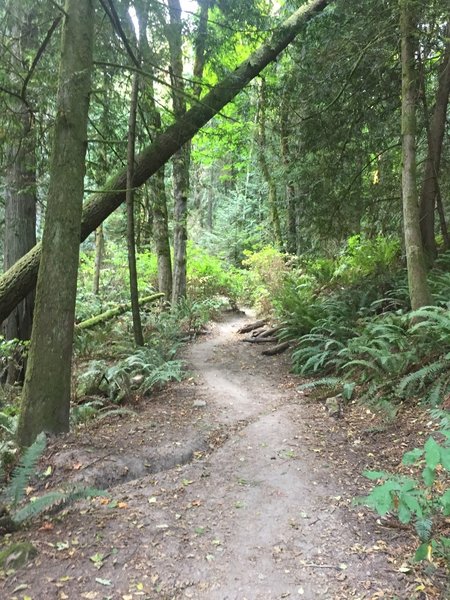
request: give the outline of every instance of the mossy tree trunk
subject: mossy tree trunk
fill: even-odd
[[[157,135],[151,144],[137,157],[133,183],[135,187],[142,185],[153,175],[189,140],[271,62],[294,40],[306,23],[326,8],[330,0],[311,0],[296,11],[275,30],[270,38],[219,83],[181,118],[163,132]],[[41,258],[41,244],[38,244],[12,268],[0,278],[0,321],[4,320],[14,308],[34,287]],[[84,205],[80,240],[84,241],[125,199],[126,169],[118,172],[107,181],[100,192],[92,195]]]
[[[35,311],[29,357],[22,398],[22,407],[18,430],[18,439],[21,446],[30,445],[41,431],[59,433],[69,430],[70,391],[72,348],[81,220],[87,139],[87,124],[92,64],[94,11],[92,0],[66,0],[62,42],[58,92],[47,207],[42,244],[42,255],[38,276]]]
[[[402,69],[402,108],[401,125],[402,147],[402,191],[404,231],[410,301],[413,310],[431,304],[431,296],[428,288],[426,267],[420,228],[419,203],[417,184],[416,161],[416,109],[418,85],[417,72],[415,62],[415,34],[416,30],[415,5],[414,0],[400,0],[401,65]]]

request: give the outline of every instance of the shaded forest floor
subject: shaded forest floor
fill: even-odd
[[[31,540],[40,553],[33,561],[0,581],[0,597],[11,599],[125,599],[272,600],[284,598],[325,599],[420,599],[445,598],[443,573],[407,563],[416,543],[411,530],[387,521],[381,522],[370,512],[352,505],[352,498],[369,489],[361,473],[365,468],[394,469],[404,451],[418,445],[427,434],[422,416],[407,410],[396,424],[380,427],[375,416],[363,407],[353,406],[339,420],[328,415],[323,406],[297,390],[299,379],[289,374],[288,356],[264,357],[255,345],[242,343],[236,332],[245,317],[233,315],[214,325],[209,334],[187,348],[185,357],[191,369],[190,377],[135,405],[136,416],[114,416],[90,424],[50,444],[41,466],[53,468],[44,485],[50,488],[64,481],[79,481],[106,488],[111,496],[77,504],[59,515],[38,522],[12,538]]]

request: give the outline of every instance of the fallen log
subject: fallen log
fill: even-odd
[[[238,329],[237,333],[242,334],[250,332],[254,330],[262,327],[266,324],[267,320],[263,319],[264,320],[259,320],[255,322],[245,325],[239,329]]]
[[[123,314],[126,312],[131,310],[131,303],[126,303],[117,306],[102,313],[92,317],[75,325],[75,331],[89,329]],[[164,293],[158,293],[139,299],[139,305],[145,305],[158,299],[164,297]]]
[[[312,0],[304,4],[274,30],[271,37],[259,47],[233,71],[220,82],[181,118],[157,136],[154,140],[136,159],[133,187],[137,188],[147,181],[163,165],[213,117],[225,106],[254,78],[288,46],[302,30],[305,23],[326,8],[331,0]],[[39,243],[24,256],[0,278],[0,322],[4,320],[20,302],[35,286],[40,261],[41,249]],[[125,199],[127,185],[126,168],[109,179],[102,190],[90,197],[84,205],[81,228],[81,241],[87,238]]]
[[[245,342],[254,343],[276,343],[278,342],[277,338],[264,338],[257,336],[259,337],[250,337],[242,339],[241,341]]]
[[[261,355],[270,356],[280,354],[286,351],[290,346],[289,342],[283,342],[273,347],[263,351]]]
[[[263,338],[268,337],[274,336],[272,335],[276,333],[283,327],[281,326],[276,326],[271,328],[270,328],[261,332],[259,335],[259,337]]]

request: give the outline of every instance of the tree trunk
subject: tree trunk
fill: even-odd
[[[174,255],[172,294],[172,303],[174,304],[181,298],[186,297],[186,254],[187,232],[187,206],[189,183],[190,146],[188,142],[176,152],[172,160],[173,178],[174,212],[173,219],[174,235],[173,239]],[[174,114],[176,119],[180,119],[186,112],[185,89],[183,77],[182,42],[182,32],[181,9],[179,0],[168,0],[169,14],[170,23],[167,27],[167,35],[170,51],[171,88]]]
[[[296,217],[297,215],[295,203],[295,188],[290,174],[291,160],[289,144],[289,125],[288,96],[287,89],[284,89],[281,106],[280,123],[280,144],[281,154],[286,180],[285,188],[286,200],[287,222],[286,245],[287,252],[293,254],[297,254],[297,228]]]
[[[136,163],[133,184],[136,188],[143,184],[164,165],[171,156],[190,139],[249,83],[259,72],[279,55],[299,33],[306,22],[310,20],[328,5],[329,0],[313,0],[303,5],[274,31],[269,41],[263,44],[215,87],[180,119],[157,136],[153,142],[136,158]],[[0,321],[4,320],[14,308],[35,285],[41,254],[41,247],[39,243],[0,278]],[[122,170],[106,182],[103,190],[91,196],[84,206],[80,238],[82,242],[125,200],[126,170]]]
[[[435,212],[436,204],[439,199],[439,175],[443,142],[446,125],[447,112],[450,90],[450,42],[447,41],[442,63],[439,79],[435,105],[429,126],[428,137],[428,153],[425,165],[424,177],[420,200],[420,214],[421,234],[425,252],[430,263],[434,262],[437,252],[435,238]],[[450,22],[447,26],[447,36],[450,36]],[[442,221],[443,210],[440,215]]]
[[[25,102],[15,96],[11,101],[13,110],[16,116],[16,130],[8,148],[5,182],[5,191],[4,266],[5,272],[11,267],[36,244],[36,138],[33,115]],[[11,6],[13,23],[11,29],[11,36],[15,41],[11,60],[15,63],[12,70],[14,72],[28,60],[27,53],[32,46],[35,35],[35,29],[33,23],[33,13],[26,14],[22,6],[15,5]],[[18,339],[24,341],[30,339],[34,304],[34,291],[31,291],[13,311],[4,324],[4,335],[7,340]],[[21,357],[17,355],[17,359],[11,360],[8,365],[7,380],[10,384],[23,380],[24,368]]]
[[[91,0],[66,0],[55,125],[51,162],[47,209],[42,244],[42,257],[38,277],[35,312],[28,363],[22,398],[22,406],[18,429],[18,441],[22,446],[29,445],[41,431],[56,433],[67,431],[69,427],[71,364],[80,234],[87,137],[87,123],[92,65],[94,9]]]
[[[156,172],[150,182],[151,203],[153,222],[153,236],[157,258],[158,282],[158,290],[163,293],[166,301],[170,303],[172,296],[172,262],[170,246],[166,189],[165,178],[165,168],[163,164]],[[152,65],[155,60],[147,36],[148,7],[141,3],[139,3],[139,13],[141,26],[140,33],[140,44],[144,66],[148,72],[152,72]],[[154,88],[152,80],[148,85],[146,98],[146,106],[149,116],[151,133],[154,137],[159,134],[161,129],[161,117],[154,99]]]
[[[402,146],[402,192],[405,245],[407,260],[408,280],[411,305],[413,310],[431,304],[431,296],[429,291],[420,228],[416,170],[416,122],[417,76],[415,64],[415,27],[414,4],[413,0],[400,0],[401,63],[402,67],[402,111],[401,124]]]
[[[134,209],[134,196],[133,181],[135,154],[136,122],[136,118],[138,98],[139,79],[137,73],[134,73],[132,83],[130,110],[128,128],[127,174],[126,204],[127,210],[127,239],[128,259],[129,275],[130,295],[132,314],[134,341],[137,346],[143,346],[144,342],[140,315],[136,260],[135,228]]]
[[[266,88],[265,81],[263,78],[261,82],[259,99],[258,104],[258,154],[259,162],[263,177],[268,187],[268,203],[272,232],[276,246],[282,248],[282,238],[280,222],[278,210],[278,202],[276,185],[270,171],[266,156],[267,145],[266,132]]]
[[[163,293],[166,301],[170,302],[172,297],[172,263],[169,236],[167,201],[165,182],[165,170],[163,165],[157,172],[154,177],[154,196],[153,203],[154,225],[154,238],[157,257],[158,273],[158,290]]]
[[[104,247],[104,242],[103,225],[101,224],[95,231],[95,254],[94,271],[93,288],[93,292],[95,295],[99,295],[100,285],[100,281],[101,269]]]

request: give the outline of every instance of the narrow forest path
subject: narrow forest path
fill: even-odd
[[[93,425],[56,443],[45,460],[54,468],[54,483],[60,478],[110,483],[114,504],[97,501],[71,508],[63,518],[43,526],[40,522],[24,536],[38,547],[39,557],[1,583],[2,598],[63,599],[124,599],[270,600],[293,598],[337,600],[347,598],[413,598],[412,587],[372,528],[376,526],[374,518],[364,522],[364,514],[350,506],[354,472],[340,468],[329,458],[339,455],[339,448],[326,448],[336,422],[319,407],[306,403],[288,372],[288,357],[263,357],[255,345],[242,343],[236,332],[244,317],[233,316],[214,326],[212,332],[186,349],[192,376],[162,392],[131,419],[111,419],[107,424]]]

